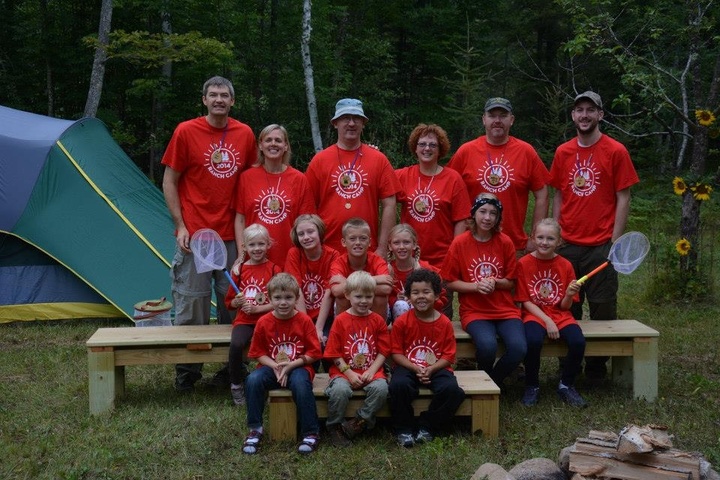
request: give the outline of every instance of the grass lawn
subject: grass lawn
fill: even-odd
[[[428,478],[467,478],[484,462],[495,462],[508,469],[523,460],[539,456],[556,459],[559,451],[592,429],[618,431],[628,423],[667,425],[678,448],[702,452],[714,465],[720,463],[720,363],[717,341],[720,336],[720,307],[699,305],[648,305],[639,298],[647,268],[644,264],[636,275],[622,278],[620,318],[635,318],[661,331],[659,399],[653,403],[633,400],[630,391],[612,386],[588,391],[581,378],[577,386],[591,406],[583,411],[567,407],[554,396],[556,361],[547,359],[543,362],[541,403],[530,410],[518,404],[523,385],[517,385],[501,398],[500,437],[496,441],[470,435],[468,419],[458,419],[451,435],[406,451],[395,445],[387,424],[381,424],[377,430],[350,449],[338,450],[324,444],[313,456],[302,457],[295,453],[295,444],[266,442],[258,456],[244,456],[239,449],[246,430],[244,409],[232,407],[228,394],[205,388],[183,397],[173,392],[173,366],[128,367],[126,391],[112,414],[92,418],[88,413],[86,341],[98,326],[129,325],[119,321],[79,321],[20,323],[0,326],[0,478],[119,479],[218,479],[222,478],[275,479],[355,478],[373,479]],[[218,365],[206,365],[206,372],[213,373]]]

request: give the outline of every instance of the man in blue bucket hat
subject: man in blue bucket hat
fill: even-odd
[[[369,120],[364,111],[362,101],[352,98],[343,98],[336,103],[335,113],[330,121],[338,134],[337,143],[316,154],[309,164],[306,174],[319,214],[327,225],[325,240],[328,245],[339,251],[346,250],[341,242],[343,224],[352,217],[364,218],[370,225],[372,241],[371,248],[384,257],[386,253],[389,233],[395,222],[396,194],[399,190],[399,184],[388,158],[376,148],[362,143],[361,138],[364,127]],[[382,216],[378,213],[381,206]]]

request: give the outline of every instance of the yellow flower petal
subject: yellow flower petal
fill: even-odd
[[[684,181],[681,177],[675,177],[673,180],[673,189],[675,194],[677,195],[681,195],[687,190],[687,186]]]
[[[677,252],[682,256],[688,255],[689,252],[691,248],[691,244],[690,243],[687,239],[683,238],[679,240],[678,240],[675,246]]]

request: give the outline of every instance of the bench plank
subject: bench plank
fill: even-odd
[[[116,396],[124,393],[124,366],[160,364],[227,362],[232,325],[206,325],[198,326],[100,328],[87,340],[89,381],[90,411],[94,414],[113,409]],[[658,331],[635,320],[622,320],[600,321],[586,320],[579,322],[587,341],[586,356],[612,356],[612,377],[615,382],[633,387],[635,397],[653,401],[657,398],[658,360]],[[457,344],[457,359],[474,358],[475,350],[469,335],[461,329],[458,321],[453,323]],[[564,356],[567,352],[564,342],[547,339],[541,353],[546,357]],[[498,355],[504,351],[500,345]]]
[[[499,434],[499,403],[500,389],[484,371],[455,371],[459,386],[466,392],[466,398],[456,412],[456,416],[471,416],[471,431],[475,434],[481,434],[495,439]],[[269,392],[269,424],[268,433],[273,440],[297,440],[297,413],[290,389],[277,389]],[[329,382],[329,374],[317,374],[313,382],[313,393],[316,398],[317,411],[320,418],[327,418],[328,412],[325,390]],[[432,393],[429,389],[421,388],[418,397],[413,403],[416,416],[429,408]],[[355,390],[344,415],[350,419],[361,406],[366,395],[364,390]],[[390,418],[390,410],[387,403],[376,413],[379,418]]]

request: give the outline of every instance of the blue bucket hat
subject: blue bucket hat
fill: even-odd
[[[338,101],[336,105],[336,109],[335,114],[331,121],[331,123],[343,115],[354,115],[361,116],[366,121],[370,120],[365,115],[363,110],[363,106],[361,101],[357,99],[347,98]]]

